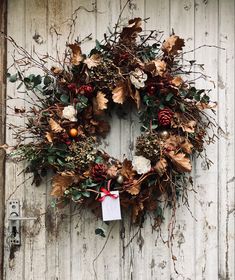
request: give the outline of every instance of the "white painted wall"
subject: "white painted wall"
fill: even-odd
[[[158,29],[164,31],[167,37],[173,27],[176,34],[185,38],[188,50],[203,45],[215,45],[226,49],[204,47],[188,55],[189,58],[205,64],[206,71],[215,83],[211,96],[219,102],[217,120],[227,135],[219,139],[215,144],[208,147],[207,151],[214,164],[209,171],[204,169],[204,162],[199,159],[195,160],[193,175],[196,193],[191,193],[189,198],[194,219],[186,208],[178,210],[173,252],[177,259],[175,272],[169,249],[161,240],[158,232],[152,231],[150,217],[143,228],[137,233],[137,228],[130,226],[128,216],[121,222],[112,223],[108,226],[95,219],[93,215],[85,211],[75,212],[66,209],[55,213],[47,208],[50,202],[50,182],[38,188],[32,187],[29,180],[26,184],[20,185],[28,175],[19,174],[24,164],[6,163],[6,205],[9,198],[21,199],[23,216],[41,216],[38,222],[24,222],[22,229],[22,246],[15,252],[14,257],[9,260],[10,253],[6,241],[5,252],[5,280],[68,280],[88,280],[92,279],[107,280],[166,280],[171,279],[200,280],[233,280],[235,276],[234,271],[234,30],[234,0],[133,0],[122,16],[126,20],[134,16],[151,17],[146,25],[147,29]],[[52,25],[61,32],[59,52],[63,51],[70,21],[66,21],[77,7],[83,6],[90,10],[96,8],[98,13],[88,13],[84,10],[79,11],[74,34],[83,37],[91,33],[100,40],[108,26],[113,27],[125,0],[8,0],[8,34],[31,53],[35,47],[39,53],[56,54],[56,37],[51,30]],[[131,114],[126,120],[111,120],[112,131],[107,141],[109,145],[107,149],[112,155],[122,158],[123,154],[131,156],[130,145],[138,133],[138,125],[135,115]],[[101,226],[107,230],[108,239],[96,236],[93,230]],[[8,84],[7,96],[17,96],[15,84]],[[36,32],[42,37],[43,42],[40,46],[32,38]],[[7,130],[7,144],[14,143],[11,130]],[[23,119],[7,117],[7,122],[22,123]],[[166,240],[167,232],[167,218],[162,230],[162,236]],[[8,44],[8,65],[11,64],[12,47]],[[91,48],[93,41],[84,45],[84,50]],[[17,107],[26,105],[22,101],[17,100]],[[209,83],[200,82],[203,87],[213,85]],[[6,218],[6,238],[7,234],[7,216]],[[48,215],[44,214],[48,209]]]

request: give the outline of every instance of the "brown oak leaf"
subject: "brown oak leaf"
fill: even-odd
[[[134,179],[132,178],[136,175],[136,171],[133,169],[132,162],[126,159],[123,162],[122,166],[121,173],[125,178],[130,179]]]
[[[125,84],[123,83],[121,84],[115,88],[114,89],[112,92],[113,95],[112,98],[114,102],[119,104],[123,104],[126,98],[126,91]]]
[[[136,88],[135,92],[131,91],[131,96],[135,102],[138,110],[140,109],[141,103],[140,93]]]
[[[217,107],[217,102],[210,102],[206,103],[202,102],[197,102],[197,103],[196,105],[199,110],[211,109],[215,109],[213,108]]]
[[[107,99],[105,94],[100,91],[97,94],[96,98],[97,104],[97,108],[98,110],[102,110],[107,109],[107,107],[108,99]]]
[[[154,60],[153,62],[155,66],[155,75],[158,75],[162,77],[166,71],[166,69],[167,65],[165,61],[159,60]]]
[[[181,87],[184,82],[182,78],[179,76],[175,77],[174,77],[171,82],[174,86],[179,87]]]
[[[101,58],[99,54],[94,54],[92,55],[90,56],[92,57],[89,57],[84,60],[84,62],[87,66],[90,69],[94,67],[97,67],[101,62]]]
[[[69,44],[68,47],[72,50],[71,63],[74,65],[79,65],[83,59],[83,54],[82,56],[81,48],[79,44]]]
[[[140,18],[136,18],[129,20],[129,25],[123,28],[123,29],[120,35],[120,40],[125,41],[128,43],[134,41],[138,35],[142,30],[141,26],[142,24],[142,19]]]
[[[132,219],[133,223],[135,223],[140,212],[143,211],[144,207],[144,206],[143,202],[137,202],[137,203],[133,205],[132,212]]]
[[[131,185],[126,191],[132,195],[138,195],[141,189],[141,183],[137,180],[133,180],[132,184]]]
[[[192,120],[187,123],[181,124],[182,130],[189,133],[193,133],[195,132],[196,124],[197,124],[196,121]]]
[[[162,48],[163,52],[168,54],[169,55],[177,55],[178,51],[182,50],[182,48],[185,44],[184,45],[184,40],[180,38],[181,37],[175,35],[171,35],[168,39],[165,40],[162,46]]]
[[[49,132],[46,132],[45,134],[45,138],[46,138],[48,142],[52,143],[53,141],[53,134]]]
[[[183,153],[177,153],[176,155],[174,151],[170,151],[168,154],[168,155],[171,160],[177,171],[182,172],[191,172],[192,168],[192,166],[189,158]]]
[[[52,181],[52,188],[51,195],[55,197],[60,197],[64,195],[64,191],[75,182],[79,181],[78,180],[78,177],[73,174],[75,173],[69,172],[63,172],[63,173],[55,175]]]
[[[187,139],[181,144],[181,148],[183,151],[184,152],[187,154],[192,154],[192,150],[193,146],[191,142]]]
[[[165,158],[161,158],[156,164],[154,168],[156,172],[157,172],[160,177],[164,175],[163,174],[167,171],[167,165],[168,167],[167,160]]]
[[[112,165],[112,166],[108,168],[107,173],[110,178],[115,178],[117,175],[117,170],[118,170],[116,166],[114,165]]]
[[[49,123],[50,127],[53,132],[58,133],[62,132],[64,130],[56,121],[51,118],[50,117]]]

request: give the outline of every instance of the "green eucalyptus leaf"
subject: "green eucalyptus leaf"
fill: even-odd
[[[167,102],[171,100],[174,95],[173,93],[169,93],[166,97],[165,99]]]
[[[61,102],[65,104],[65,105],[69,104],[69,96],[65,94],[62,94],[60,97]]]
[[[84,192],[80,193],[83,194],[81,195],[88,198],[89,196],[90,198],[90,192],[86,191],[88,192]]]

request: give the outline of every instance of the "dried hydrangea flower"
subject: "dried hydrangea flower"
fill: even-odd
[[[132,163],[134,170],[136,170],[138,174],[141,174],[139,175],[149,172],[151,169],[151,161],[142,156],[134,156],[133,159]]]

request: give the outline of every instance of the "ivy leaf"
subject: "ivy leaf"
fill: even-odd
[[[90,196],[90,192],[88,191],[86,192],[81,192],[82,196],[89,198]]]
[[[171,100],[174,95],[173,93],[169,93],[166,97],[165,100],[168,102]]]
[[[66,105],[69,104],[69,96],[65,94],[62,94],[60,97],[61,102]]]

